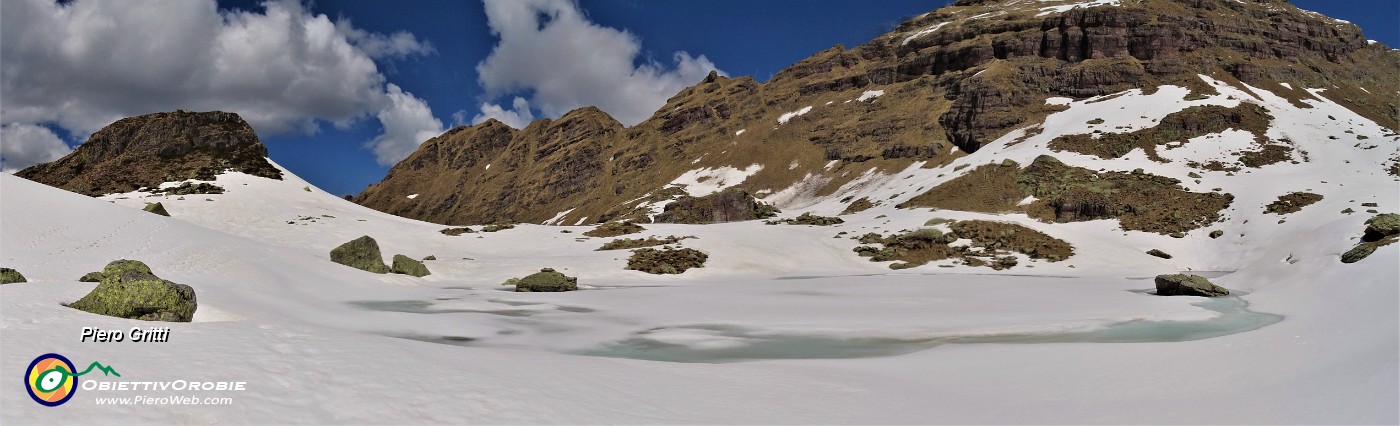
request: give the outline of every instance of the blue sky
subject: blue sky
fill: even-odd
[[[941,7],[951,1],[718,0],[698,1],[585,0],[576,5],[509,1],[489,8],[478,2],[453,0],[404,2],[321,0],[311,3],[246,1],[191,1],[151,8],[140,0],[112,3],[77,0],[64,7],[45,0],[3,0],[0,26],[5,73],[34,81],[5,81],[5,159],[60,155],[102,125],[121,116],[180,108],[237,110],[254,124],[274,160],[332,194],[353,194],[382,178],[392,161],[411,151],[416,142],[453,126],[490,116],[520,123],[595,102],[627,124],[650,114],[649,108],[716,67],[731,76],[752,75],[761,81],[794,62],[837,44],[855,46],[883,33],[907,17]],[[1393,0],[1296,0],[1295,5],[1359,24],[1370,38],[1400,47],[1400,2]],[[545,13],[560,30],[554,34],[516,22],[519,14]],[[101,16],[126,24],[103,30],[75,24],[83,16]],[[595,56],[618,59],[610,63],[582,64]],[[71,21],[46,21],[66,14]],[[12,151],[25,140],[24,153]],[[112,58],[131,58],[112,65]]]

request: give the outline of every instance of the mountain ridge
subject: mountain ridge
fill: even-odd
[[[352,200],[385,212],[445,224],[504,222],[592,223],[618,219],[647,221],[657,204],[673,198],[684,174],[698,170],[754,170],[738,185],[763,196],[815,179],[827,181],[814,194],[830,194],[869,167],[887,173],[921,161],[924,168],[944,165],[1013,130],[1032,125],[1059,108],[1043,101],[1059,95],[1079,99],[1171,84],[1191,88],[1195,98],[1215,91],[1195,75],[1204,74],[1241,88],[1246,81],[1284,93],[1294,102],[1323,95],[1393,129],[1398,115],[1394,101],[1376,93],[1396,92],[1400,86],[1385,76],[1400,76],[1400,54],[1366,41],[1357,27],[1299,10],[1286,2],[1221,0],[1088,2],[1092,7],[1069,7],[1083,2],[1030,2],[960,2],[906,21],[888,33],[849,50],[837,45],[792,65],[762,84],[749,77],[726,78],[713,74],[669,99],[650,119],[624,128],[601,111],[580,109],[556,119],[541,119],[492,145],[464,147],[483,133],[500,136],[495,124],[456,127],[431,140]],[[479,161],[423,172],[432,157],[468,155]],[[1302,88],[1337,86],[1317,96]],[[503,163],[506,170],[527,170],[520,176],[498,174]],[[1374,67],[1347,67],[1366,60]],[[1365,92],[1356,81],[1378,90]]]

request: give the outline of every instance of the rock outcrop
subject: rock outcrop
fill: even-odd
[[[144,263],[128,260],[118,260],[107,265],[101,273],[100,283],[91,292],[67,306],[95,314],[134,319],[152,321],[190,322],[197,308],[197,299],[192,287],[158,278]]]
[[[385,265],[377,242],[369,236],[363,236],[345,243],[331,250],[330,258],[333,262],[374,273],[381,274],[390,272],[389,266]]]
[[[694,224],[717,223],[760,219],[774,216],[779,212],[771,206],[757,200],[745,190],[732,188],[714,194],[698,197],[683,196],[679,199],[666,205],[661,213],[653,217],[656,223],[679,223]]]
[[[92,196],[133,191],[142,188],[158,188],[161,183],[191,179],[211,180],[220,173],[231,170],[273,179],[281,179],[281,172],[266,160],[267,151],[250,126],[238,114],[222,112],[196,112],[178,111],[150,114],[122,119],[103,128],[69,154],[52,162],[33,166],[19,171],[16,175],[45,184]]]
[[[1184,274],[1164,274],[1155,277],[1156,294],[1163,296],[1191,296],[1216,297],[1229,295],[1229,291],[1212,283],[1207,279],[1198,275]]]

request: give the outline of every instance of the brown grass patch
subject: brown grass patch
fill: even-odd
[[[1017,264],[1015,256],[1007,256],[1008,252],[1019,252],[1035,259],[1045,259],[1053,262],[1066,259],[1074,254],[1073,247],[1068,243],[1023,226],[1011,223],[972,220],[968,221],[949,222],[952,232],[946,234],[936,229],[926,228],[886,237],[872,232],[858,238],[863,245],[852,249],[861,257],[870,257],[873,262],[897,261],[889,266],[894,269],[910,268],[943,259],[960,259],[963,264],[971,266],[988,266],[998,270],[1012,267]],[[961,239],[971,240],[970,245],[953,247],[949,245]]]
[[[1170,234],[1198,228],[1219,220],[1219,212],[1232,202],[1233,197],[1227,194],[1187,192],[1176,179],[1141,173],[1101,172],[1065,165],[1053,157],[1040,156],[1024,169],[1003,165],[985,165],[901,204],[901,208],[928,207],[981,212],[1015,211],[1017,201],[1031,195],[1038,199],[1023,208],[1027,215],[1045,221],[1066,222],[1117,218],[1124,229]]]
[[[1156,151],[1156,146],[1172,142],[1185,142],[1192,138],[1234,129],[1249,131],[1262,139],[1272,118],[1262,107],[1249,103],[1243,103],[1233,108],[1212,105],[1192,107],[1167,115],[1154,127],[1127,133],[1103,133],[1097,139],[1091,134],[1078,134],[1061,136],[1050,142],[1049,147],[1057,151],[1069,151],[1106,158],[1119,158],[1135,149],[1142,149],[1153,161],[1166,162]]]
[[[1016,204],[1027,196],[1023,190],[1016,185],[1016,179],[1021,170],[1015,162],[996,164],[988,164],[980,166],[959,177],[940,185],[897,206],[898,208],[919,207],[930,207],[954,210],[984,212],[992,213],[1017,210]]]
[[[1265,213],[1269,213],[1281,215],[1288,214],[1300,211],[1302,208],[1322,200],[1323,196],[1318,194],[1305,192],[1294,192],[1281,196],[1275,201],[1265,207]]]
[[[664,245],[680,243],[680,240],[698,238],[693,236],[686,236],[682,237],[672,236],[668,236],[663,238],[649,237],[642,239],[623,238],[610,241],[604,244],[594,251],[601,251],[625,249],[631,249]]]
[[[594,237],[613,237],[641,232],[646,229],[638,225],[629,220],[621,222],[610,222],[600,225],[594,229],[583,233],[583,235]]]

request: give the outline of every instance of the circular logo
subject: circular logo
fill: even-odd
[[[66,358],[58,354],[50,353],[36,357],[26,370],[25,381],[29,396],[40,404],[47,406],[57,406],[69,401],[77,389],[77,379],[74,365]]]

